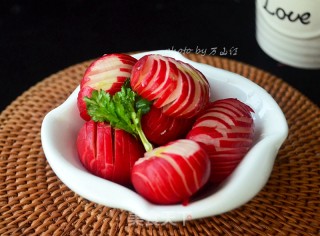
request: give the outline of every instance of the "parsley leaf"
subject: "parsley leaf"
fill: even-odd
[[[93,91],[91,98],[85,97],[84,99],[86,103],[88,113],[91,117],[93,121],[98,122],[109,122],[112,127],[122,129],[136,137],[139,137],[145,147],[146,151],[152,150],[152,145],[147,139],[144,134],[142,130],[141,123],[141,119],[142,115],[146,114],[150,110],[151,102],[147,100],[142,98],[135,92],[130,88],[129,83],[125,83],[121,88],[121,91],[117,92],[112,96],[108,93],[102,90],[97,91]]]

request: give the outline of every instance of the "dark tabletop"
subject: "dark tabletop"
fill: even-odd
[[[195,1],[191,3],[184,1],[150,1],[146,2],[136,1],[88,1],[83,0],[65,1],[33,1],[1,0],[0,5],[0,58],[1,80],[0,89],[1,95],[0,112],[26,90],[36,83],[48,76],[71,65],[101,56],[105,53],[138,51],[164,49],[172,49],[188,52],[220,55],[229,52],[224,57],[247,63],[266,71],[279,77],[301,92],[318,105],[320,104],[320,70],[302,70],[283,65],[272,59],[259,48],[255,38],[255,0],[219,0]]]

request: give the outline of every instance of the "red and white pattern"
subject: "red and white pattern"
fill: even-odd
[[[169,116],[184,118],[190,118],[195,116],[208,104],[210,95],[210,87],[208,81],[202,73],[190,65],[172,58],[159,55],[151,54],[143,57],[135,64],[132,70],[131,85],[132,89],[144,98],[150,101],[153,101],[153,105],[158,108],[162,108],[164,113]]]
[[[87,113],[86,104],[84,100],[83,101],[84,97],[91,97],[92,92],[95,90],[104,90],[112,95],[117,92],[120,91],[122,86],[127,79],[131,77],[131,73],[133,65],[138,61],[129,55],[123,54],[118,54],[106,54],[95,61],[89,66],[85,72],[83,77],[80,83],[80,89],[77,100],[78,110],[79,108],[80,116],[86,121],[90,120],[90,116]]]
[[[227,178],[243,158],[251,147],[253,142],[254,128],[254,122],[251,114],[253,111],[249,106],[236,99],[230,98],[220,100],[210,103],[200,116],[196,120],[191,130],[187,135],[187,138],[195,141],[201,144],[208,153],[211,161],[211,175],[210,180],[216,184],[220,183]]]
[[[207,182],[210,174],[210,162],[207,153],[194,141],[185,139],[181,139],[169,143],[167,145],[156,148],[149,152],[145,153],[144,157],[139,159],[135,164],[132,171],[132,182],[134,187],[137,192],[151,202],[159,204],[172,204],[185,202]]]

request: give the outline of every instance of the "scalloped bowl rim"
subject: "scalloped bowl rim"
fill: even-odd
[[[251,106],[255,111],[254,117],[256,126],[255,143],[230,177],[214,192],[204,198],[198,199],[185,206],[181,204],[173,205],[156,205],[149,202],[132,190],[88,173],[81,164],[77,156],[75,141],[77,133],[84,121],[79,116],[76,103],[79,85],[65,102],[51,111],[44,117],[41,129],[41,139],[44,152],[50,166],[63,183],[76,193],[84,198],[99,204],[128,211],[133,213],[140,218],[148,221],[159,222],[172,222],[196,219],[217,215],[230,211],[250,201],[264,186],[269,178],[279,149],[288,135],[288,126],[284,115],[280,108],[268,92],[250,80],[238,74],[189,60],[179,53],[171,50],[158,50],[134,54],[132,55],[137,59],[147,54],[159,54],[172,57],[190,64],[202,72],[207,78],[211,85],[212,100],[230,97],[235,97]]]

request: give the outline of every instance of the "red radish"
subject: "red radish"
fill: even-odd
[[[113,128],[108,124],[101,122],[95,122],[91,120],[86,122],[79,131],[77,139],[77,148],[80,160],[84,167],[91,173],[95,175],[122,185],[127,186],[131,185],[131,171],[134,164],[139,158],[143,156],[144,149],[141,143],[130,134],[122,130]]]
[[[188,119],[171,117],[164,114],[161,109],[151,106],[150,111],[146,114],[142,116],[141,123],[142,129],[145,135],[149,141],[153,143],[158,145],[162,145],[175,140],[183,137],[187,134],[191,127],[195,119]]]
[[[162,108],[165,115],[176,117],[187,118],[191,118],[197,115],[209,102],[210,90],[210,86],[204,75],[199,71],[190,65],[181,61],[176,60],[172,58],[154,54],[150,54],[141,58],[133,67],[131,81],[130,81],[132,89],[144,98],[150,101],[154,101],[153,105],[158,108]]]
[[[83,77],[80,83],[80,90],[77,101],[79,112],[80,110],[80,116],[86,121],[90,120],[90,116],[87,114],[86,105],[85,101],[82,99],[86,96],[91,98],[92,91],[101,89],[108,92],[112,95],[116,92],[120,91],[121,87],[126,80],[126,79],[130,78],[133,65],[138,61],[129,55],[123,54],[118,54],[106,54],[101,57],[95,61],[89,66],[85,72]]]
[[[132,170],[132,183],[136,191],[145,198],[151,202],[158,204],[170,204],[183,203],[187,202],[192,195],[205,185],[210,175],[210,162],[207,154],[199,144],[191,140],[183,139],[179,139],[145,153],[143,158],[140,158],[135,164]]]
[[[237,166],[251,147],[253,142],[254,128],[254,122],[251,115],[254,111],[247,105],[236,99],[229,98],[227,99],[223,99],[210,103],[207,107],[196,120],[191,130],[187,135],[187,138],[198,142],[208,152],[211,163],[211,174],[210,181],[216,184],[218,184],[225,180]]]

